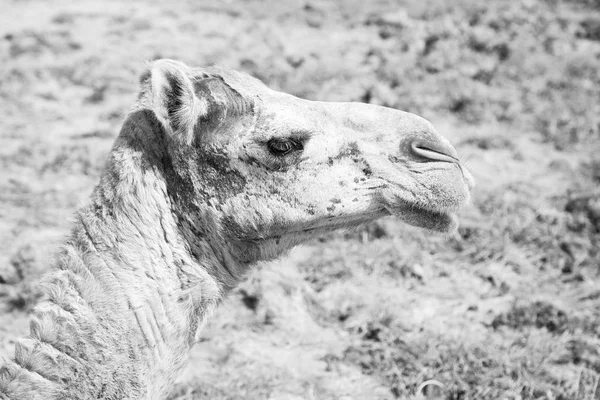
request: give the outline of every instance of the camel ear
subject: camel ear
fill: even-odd
[[[189,69],[185,64],[171,60],[164,59],[153,62],[150,67],[150,74],[152,93],[152,105],[154,113],[165,129],[167,133],[187,144],[191,144],[194,138],[194,129],[199,117],[207,113],[207,104],[196,96],[194,92],[194,86],[188,74]]]

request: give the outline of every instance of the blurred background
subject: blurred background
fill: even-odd
[[[68,229],[74,210],[88,198],[123,120],[136,98],[143,61],[162,57],[175,58],[194,66],[218,63],[250,73],[273,88],[312,100],[366,102],[414,112],[428,119],[454,144],[477,180],[472,204],[461,213],[461,229],[449,237],[432,235],[388,218],[356,231],[325,236],[292,251],[288,257],[261,266],[215,313],[170,399],[523,399],[567,400],[593,399],[600,374],[600,4],[599,0],[395,0],[163,1],[52,0],[1,0],[0,27],[0,354],[12,355],[15,337],[28,333],[27,312],[38,297],[37,279],[51,267],[52,257]],[[419,385],[432,378],[447,386],[444,391],[418,390]]]

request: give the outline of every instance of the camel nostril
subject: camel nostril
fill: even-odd
[[[433,161],[458,162],[458,154],[452,145],[439,141],[416,141],[411,144],[411,147],[413,153],[420,157]]]

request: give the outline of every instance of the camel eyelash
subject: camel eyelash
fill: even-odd
[[[290,154],[301,152],[304,148],[305,143],[308,141],[310,135],[305,132],[293,132],[292,135],[285,137],[274,137],[266,141],[265,144],[270,154],[271,155],[277,157],[284,157]]]
[[[293,138],[273,138],[267,142],[267,147],[271,155],[280,157],[285,156],[293,152],[299,151],[303,150],[304,145],[300,140]]]

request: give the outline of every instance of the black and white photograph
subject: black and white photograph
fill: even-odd
[[[50,0],[0,0],[0,400],[600,400],[600,0]]]

